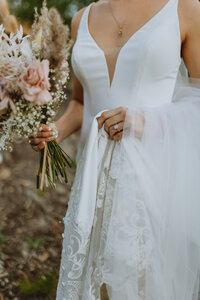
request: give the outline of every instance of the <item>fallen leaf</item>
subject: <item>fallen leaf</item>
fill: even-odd
[[[48,252],[44,252],[43,254],[39,255],[38,256],[38,260],[41,262],[45,262],[49,257],[49,256]]]
[[[11,175],[11,170],[8,168],[4,168],[0,170],[0,180],[4,180],[8,179]]]
[[[31,186],[32,182],[30,180],[22,179],[21,182],[20,182],[23,187],[27,187]]]

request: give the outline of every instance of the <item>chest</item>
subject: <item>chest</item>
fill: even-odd
[[[170,0],[163,8],[140,28],[130,36],[122,47],[119,46],[103,48],[93,35],[91,31],[92,27],[89,27],[89,15],[91,6],[87,8],[81,22],[76,43],[73,50],[72,63],[74,70],[78,78],[84,86],[95,85],[109,89],[115,89],[119,83],[123,90],[133,87],[140,80],[142,80],[142,76],[147,78],[150,82],[164,78],[169,78],[173,74],[174,75],[180,60],[180,46],[181,44],[178,14],[175,4],[175,0]]]
[[[136,0],[134,1],[128,1],[125,4],[121,1],[107,1],[102,5],[92,5],[88,13],[88,26],[90,33],[102,50],[109,53],[112,48],[114,56],[118,49],[122,48],[130,38],[133,35],[154,18],[158,14],[164,10],[166,5],[167,7],[169,0]]]

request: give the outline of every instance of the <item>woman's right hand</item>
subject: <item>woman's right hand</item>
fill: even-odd
[[[31,136],[29,140],[29,142],[33,150],[37,152],[42,150],[45,146],[45,143],[48,142],[55,140],[59,143],[61,142],[61,137],[60,139],[58,128],[56,127],[56,123],[53,123],[48,125],[42,124],[40,126],[40,130],[36,136]]]

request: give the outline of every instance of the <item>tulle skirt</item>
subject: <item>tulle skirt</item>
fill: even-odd
[[[57,296],[57,300],[100,300],[100,286],[106,282],[110,300],[197,300],[199,289],[200,245],[200,90],[197,84],[181,84],[177,90],[171,103],[154,107],[130,107],[127,115],[123,139],[119,142],[110,141],[103,128],[98,131],[96,118],[94,119],[86,146],[79,162],[75,180],[72,190],[68,211],[64,219],[65,225],[62,258]],[[145,125],[142,137],[138,138],[134,134],[135,128],[139,126],[134,117],[136,111],[145,117]]]

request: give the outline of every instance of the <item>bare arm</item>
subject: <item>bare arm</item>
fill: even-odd
[[[200,2],[197,0],[180,0],[180,8],[181,18],[184,25],[185,35],[184,42],[183,40],[182,47],[182,55],[186,66],[188,70],[191,77],[196,78],[200,78]]]
[[[73,77],[73,86],[72,99],[69,104],[67,109],[63,116],[55,123],[58,130],[58,135],[56,138],[57,142],[59,143],[64,139],[69,136],[80,128],[82,124],[83,114],[83,88],[81,84],[78,80],[74,74]],[[43,130],[38,133],[37,137],[30,139],[30,144],[31,142],[32,147],[35,151],[39,151],[44,148],[45,142],[47,142],[55,139],[55,135],[53,131],[49,129],[48,125],[42,125]],[[71,27],[71,37],[74,45],[77,37],[77,33],[81,18],[85,8],[84,8],[75,14],[72,20]]]
[[[83,114],[83,88],[81,84],[78,80],[74,74],[73,76],[73,85],[72,100],[71,100],[67,110],[61,118],[61,119],[56,122],[56,124],[61,133],[61,140],[62,140],[67,137],[80,128],[82,124]],[[77,37],[77,33],[81,18],[85,8],[83,8],[77,13],[75,15],[72,20],[71,27],[71,37],[74,45],[75,42]]]
[[[77,78],[76,78],[74,74],[73,83],[73,89],[72,100],[71,100],[67,109],[63,116],[56,122],[56,125],[59,132],[60,137],[58,141],[59,142],[60,142],[64,139],[69,136],[74,132],[81,128],[82,124],[83,114],[83,89]]]

